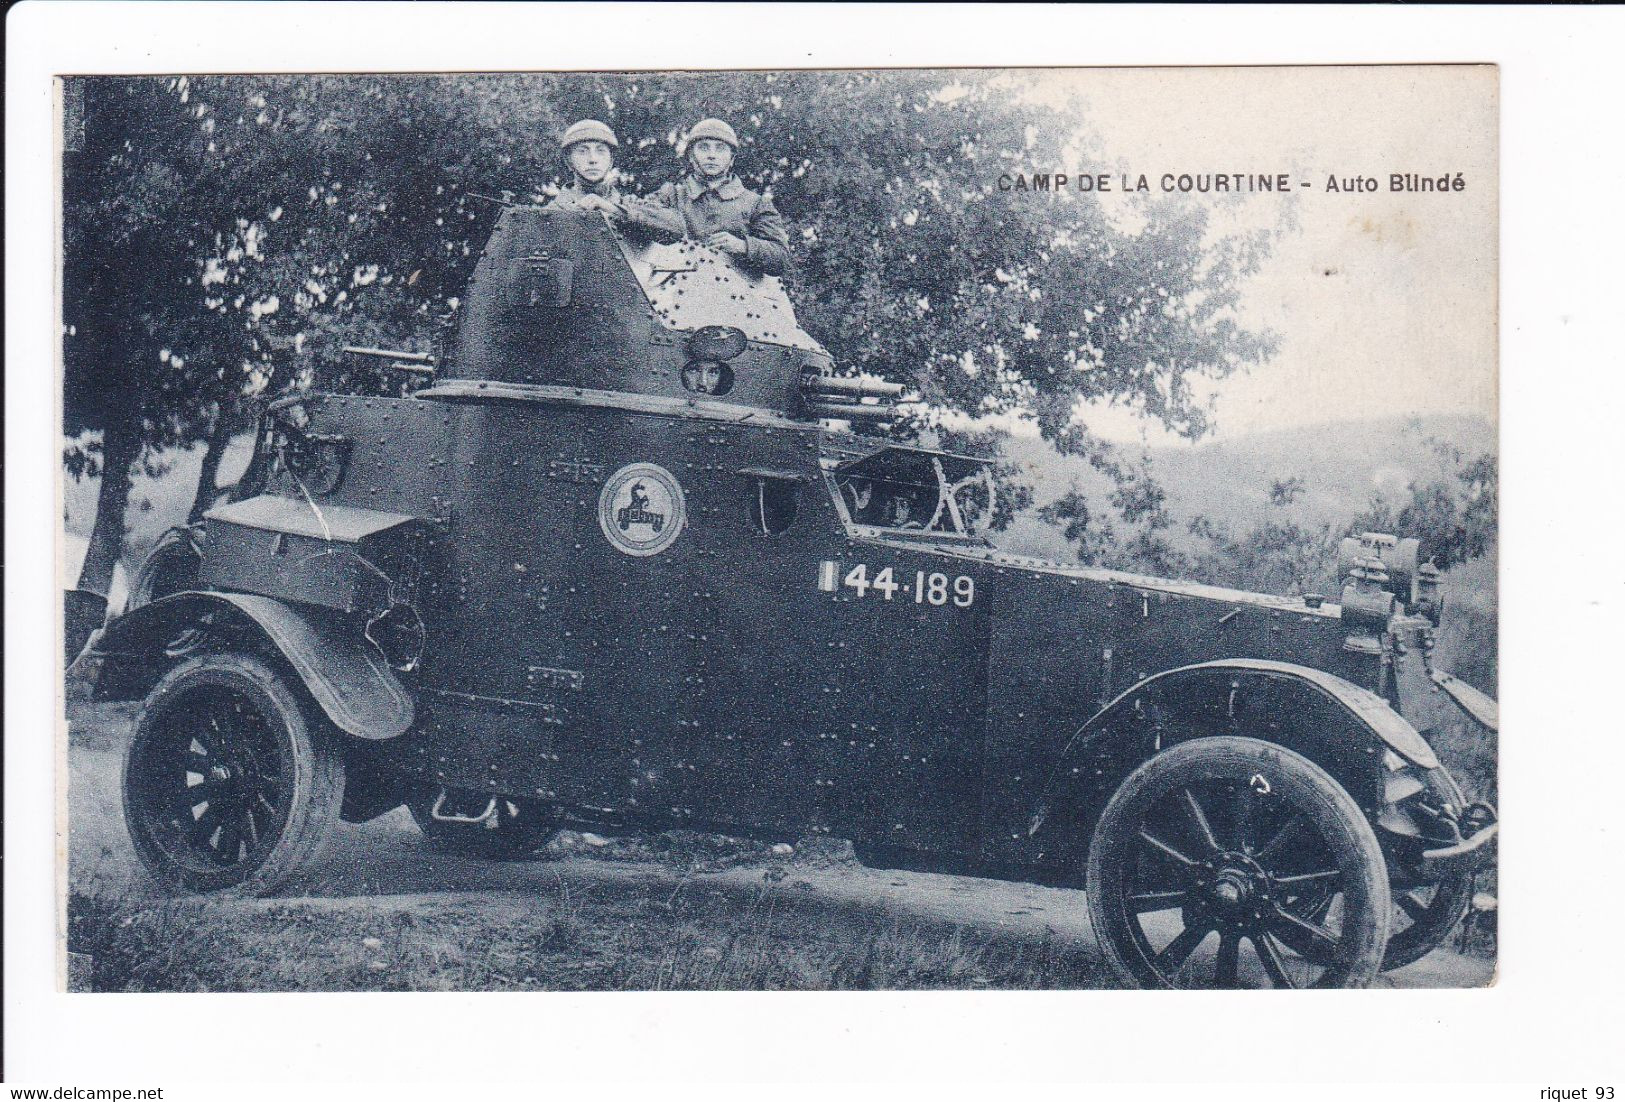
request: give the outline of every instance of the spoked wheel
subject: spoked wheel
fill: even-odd
[[[1472,896],[1473,876],[1471,869],[1456,869],[1441,877],[1429,878],[1405,868],[1405,854],[1391,854],[1387,861],[1393,907],[1390,917],[1390,934],[1381,969],[1387,972],[1419,960],[1445,941],[1464,914]],[[1466,802],[1454,780],[1443,768],[1428,771],[1426,797],[1436,805],[1452,803],[1459,815]],[[1446,833],[1443,824],[1435,822],[1417,838],[1405,840],[1412,857],[1424,849],[1449,845],[1460,839]],[[1330,892],[1323,887],[1304,894],[1293,907],[1300,915],[1314,919],[1323,914],[1331,903]],[[1326,963],[1323,948],[1290,930],[1283,933],[1304,957]]]
[[[343,759],[329,732],[309,721],[293,689],[267,664],[253,656],[225,653],[192,658],[166,674],[146,699],[123,768],[122,785],[126,823],[137,855],[151,874],[167,886],[200,893],[232,890],[250,893],[270,892],[313,861],[338,819],[344,784]]]
[[[484,794],[454,790],[448,791],[441,812],[473,817],[489,810],[489,815],[477,822],[458,822],[435,818],[433,812],[442,790],[432,789],[416,794],[408,800],[408,808],[428,844],[446,852],[497,860],[512,860],[532,855],[558,830],[559,815],[554,807],[534,801],[500,796]]]
[[[1410,873],[1398,862],[1390,862],[1394,908],[1392,930],[1383,965],[1385,971],[1418,961],[1447,939],[1466,912],[1473,891],[1473,871],[1469,868],[1459,868],[1438,879],[1430,879]],[[1440,768],[1427,772],[1428,798],[1437,804],[1451,803],[1459,815],[1466,805],[1465,797],[1447,770]],[[1457,839],[1439,832],[1430,837],[1424,830],[1423,838],[1415,845],[1418,849],[1449,845]]]
[[[1351,797],[1322,768],[1290,750],[1257,740],[1229,736],[1192,740],[1159,754],[1132,773],[1109,802],[1094,835],[1088,862],[1087,889],[1091,917],[1108,957],[1121,976],[1143,987],[1361,987],[1370,983],[1380,969],[1391,917],[1386,864],[1370,825]]]

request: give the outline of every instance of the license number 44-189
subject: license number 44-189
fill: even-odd
[[[844,575],[839,574],[840,564],[827,561],[821,564],[820,588],[826,591],[849,590],[857,597],[876,595],[887,601],[898,600],[941,607],[950,603],[958,607],[971,607],[975,598],[975,583],[972,577],[917,570],[912,573],[895,571],[892,567],[884,567],[871,574],[868,567],[861,563],[846,569]]]

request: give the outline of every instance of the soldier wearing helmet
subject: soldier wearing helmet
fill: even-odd
[[[573,174],[572,182],[547,205],[554,208],[599,212],[614,226],[632,235],[664,242],[673,242],[683,238],[685,226],[675,212],[652,202],[621,193],[614,183],[614,155],[619,143],[610,127],[597,120],[585,119],[572,124],[560,138],[560,148]]]
[[[721,119],[709,118],[696,123],[686,134],[678,153],[686,158],[689,171],[681,181],[664,185],[650,199],[680,215],[688,237],[731,256],[738,267],[750,273],[784,275],[789,263],[789,236],[784,222],[769,198],[746,188],[732,169],[739,142],[733,128]]]

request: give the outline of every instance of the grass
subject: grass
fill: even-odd
[[[793,887],[768,882],[746,892],[705,885],[571,884],[560,878],[552,891],[538,896],[430,897],[392,911],[296,901],[195,901],[152,904],[87,885],[70,896],[69,950],[89,957],[83,989],[99,991],[704,990],[868,990],[1081,988],[1111,985],[1097,959],[1074,945],[919,921],[886,920],[808,901]]]
[[[183,899],[139,902],[127,890],[93,874],[86,883],[71,888],[68,906],[67,952],[81,956],[84,971],[75,976],[81,989],[99,991],[146,991],[207,990],[205,977],[219,967],[206,955],[212,927],[204,900]]]

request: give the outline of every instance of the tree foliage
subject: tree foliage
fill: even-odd
[[[1363,512],[1340,526],[1307,523],[1292,515],[1291,506],[1308,488],[1301,476],[1273,480],[1266,495],[1276,514],[1238,534],[1229,525],[1201,515],[1188,523],[1189,533],[1198,541],[1196,551],[1175,558],[1175,571],[1201,580],[1284,594],[1309,592],[1332,593],[1340,580],[1335,576],[1338,546],[1344,537],[1377,531],[1420,541],[1421,557],[1446,570],[1493,553],[1497,532],[1498,460],[1486,452],[1470,458],[1460,447],[1436,438],[1426,438],[1437,461],[1436,470],[1409,483],[1404,500],[1397,501],[1379,497]]]
[[[1414,480],[1407,487],[1407,497],[1398,503],[1384,498],[1374,499],[1367,510],[1351,522],[1350,532],[1379,531],[1420,540],[1423,558],[1431,558],[1442,570],[1483,556],[1495,545],[1498,527],[1498,458],[1488,452],[1470,458],[1459,447],[1437,438],[1426,439],[1439,463],[1430,476]]]
[[[792,224],[797,263],[791,291],[802,323],[847,367],[909,384],[927,400],[926,412],[894,432],[996,451],[987,417],[1028,419],[1061,452],[1086,456],[1119,487],[1111,509],[1154,554],[1167,520],[1149,473],[1089,434],[1075,415],[1082,400],[1120,402],[1193,439],[1208,427],[1192,384],[1262,360],[1272,344],[1235,320],[1241,286],[1268,249],[1267,234],[1215,238],[1201,205],[1148,202],[1128,220],[1107,212],[1092,194],[1001,192],[1000,175],[1066,164],[1079,131],[1078,111],[1029,102],[1008,76],[880,71],[705,74],[142,78],[94,81],[87,87],[86,148],[66,158],[64,295],[67,467],[76,477],[109,467],[82,585],[103,586],[123,528],[118,486],[129,465],[205,439],[214,447],[247,423],[267,395],[293,387],[398,391],[404,384],[338,355],[340,343],[377,343],[431,352],[442,348],[494,212],[476,193],[542,198],[563,176],[555,135],[573,118],[600,117],[620,134],[619,162],[626,187],[647,192],[682,171],[673,149],[683,128],[706,114],[729,118],[742,138],[738,167],[749,186],[769,190]],[[1008,466],[1000,520],[1031,498]],[[1065,524],[1083,523],[1098,544],[1112,529],[1081,508]]]
[[[1317,592],[1324,596],[1337,592],[1336,555],[1343,533],[1328,524],[1311,525],[1284,515],[1255,524],[1238,535],[1230,525],[1200,516],[1189,523],[1190,532],[1201,541],[1200,549],[1190,557],[1187,572],[1198,580],[1284,595]],[[1285,509],[1288,503],[1272,501],[1272,505]]]

